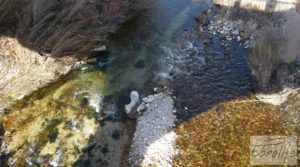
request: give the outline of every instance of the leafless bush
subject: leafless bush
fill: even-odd
[[[16,14],[19,10],[22,5],[23,1],[17,0],[0,0],[0,24],[1,26],[5,25],[7,26],[12,24],[16,24],[17,19],[16,18]]]
[[[269,11],[265,11],[261,9],[262,8],[256,5],[249,4],[242,8],[239,6],[235,6],[232,10],[231,8],[230,18],[234,20],[241,19],[245,22],[247,22],[251,20],[256,22],[259,26],[263,26],[267,24],[267,22],[271,22],[270,21],[275,25],[279,25],[280,24],[282,20],[280,19],[282,18],[280,13],[279,12]]]
[[[271,84],[271,78],[274,74],[280,63],[280,60],[276,50],[275,44],[269,39],[267,40],[260,40],[258,41],[256,46],[252,49],[248,58],[248,64],[251,70],[251,72],[255,80],[255,84],[256,90],[261,91],[267,91]]]
[[[54,56],[58,56],[71,55],[78,56],[86,54],[91,50],[105,43],[106,37],[111,33],[115,32],[122,23],[131,16],[132,12],[137,11],[142,8],[145,3],[141,0],[25,0],[0,0],[0,20],[7,20],[11,19],[16,20],[15,30],[16,36],[23,45],[41,52],[49,53]],[[8,9],[1,4],[8,4]],[[22,1],[21,6],[17,4]]]

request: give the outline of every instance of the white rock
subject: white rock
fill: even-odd
[[[173,156],[177,153],[175,145],[176,135],[174,131],[169,132],[169,130],[175,126],[175,119],[173,102],[172,98],[166,95],[160,93],[154,96],[149,96],[145,99],[151,98],[150,99],[154,98],[151,103],[147,103],[148,106],[142,117],[139,117],[137,121],[137,125],[132,144],[129,159],[130,163],[134,166],[149,166],[168,167],[172,167],[172,162]]]
[[[92,50],[94,52],[105,52],[107,49],[108,48],[104,45],[101,46]]]
[[[59,151],[57,151],[56,156],[55,154],[54,158],[48,163],[54,167],[59,167],[59,163],[62,155],[62,153],[59,149]]]
[[[136,109],[137,108],[139,103],[140,103],[139,96],[139,95],[137,91],[132,91],[130,95],[131,102],[129,104],[125,105],[125,111],[129,117],[134,118],[137,116]]]
[[[140,113],[146,109],[146,104],[144,102],[140,104],[137,109],[137,112]]]

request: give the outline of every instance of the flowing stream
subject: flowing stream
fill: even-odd
[[[179,97],[177,106],[180,111],[179,115],[182,119],[186,118],[184,107],[191,106],[193,110],[205,110],[192,102],[191,98],[207,101],[210,105],[226,98],[232,98],[246,93],[250,90],[249,81],[249,72],[246,67],[245,58],[237,55],[245,52],[245,49],[231,47],[235,54],[228,57],[224,56],[224,49],[219,47],[222,41],[220,37],[213,37],[212,45],[204,46],[200,40],[191,41],[196,48],[205,48],[204,52],[195,57],[189,57],[191,53],[179,50],[177,38],[187,28],[191,27],[194,23],[194,17],[208,8],[209,3],[202,0],[155,0],[150,8],[122,26],[118,32],[110,38],[107,54],[99,56],[96,61],[86,65],[82,65],[79,69],[74,71],[64,79],[35,93],[19,103],[13,109],[4,119],[4,127],[8,135],[4,138],[3,150],[11,153],[6,156],[7,165],[30,166],[48,164],[54,166],[126,166],[124,159],[127,154],[135,123],[127,118],[123,110],[124,104],[128,103],[130,91],[136,90],[145,95],[153,89],[153,85],[160,84],[162,78],[167,78],[173,75],[178,82],[172,86],[175,95]],[[198,92],[198,96],[190,96],[191,90]],[[188,46],[188,40],[184,40]],[[232,42],[232,47],[236,44]]]

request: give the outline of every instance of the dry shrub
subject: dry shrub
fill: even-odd
[[[6,25],[6,26],[14,24],[16,24],[16,12],[20,11],[18,10],[22,4],[23,1],[17,0],[0,0],[0,24],[1,26]]]
[[[49,53],[54,56],[58,56],[73,55],[78,56],[88,54],[91,50],[100,46],[105,43],[106,37],[111,33],[115,32],[122,23],[131,16],[132,13],[142,8],[145,3],[141,0],[25,0],[16,0],[10,1],[0,0],[0,4],[7,4],[12,7],[6,8],[0,8],[0,22],[9,18],[15,18],[16,27],[15,32],[17,37],[22,44],[28,47],[36,50],[42,53]],[[19,2],[23,2],[20,8]],[[15,10],[17,14],[13,14]],[[13,17],[15,15],[18,17]]]
[[[252,76],[254,77],[256,90],[261,91],[268,91],[271,85],[271,80],[274,75],[277,68],[278,68],[280,64],[280,60],[276,50],[275,44],[269,39],[265,39],[267,40],[259,40],[254,48],[252,48],[249,56],[247,61],[249,66],[251,70]]]
[[[280,19],[282,18],[280,13],[278,12],[270,11],[266,11],[262,10],[262,7],[257,5],[251,4],[247,4],[242,8],[238,5],[234,7],[231,11],[230,18],[234,20],[242,19],[245,22],[249,22],[250,20],[254,21],[260,26],[264,26],[269,23],[267,22],[271,22],[275,25],[279,25],[280,24],[282,20]]]

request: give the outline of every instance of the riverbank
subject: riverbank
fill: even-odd
[[[39,89],[44,87],[49,84],[54,82],[71,71],[74,67],[76,61],[74,58],[68,57],[57,59],[52,58],[51,55],[42,55],[21,45],[16,39],[7,37],[0,37],[0,65],[1,69],[0,76],[1,77],[0,84],[0,111],[1,115],[2,115],[9,111],[9,106],[18,100],[19,100]]]

